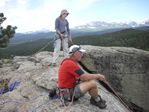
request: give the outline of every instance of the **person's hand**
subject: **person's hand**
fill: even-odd
[[[64,35],[60,33],[60,38],[63,39],[64,37]]]
[[[105,76],[104,75],[98,74],[99,78],[98,77],[99,80],[104,81],[105,80]]]

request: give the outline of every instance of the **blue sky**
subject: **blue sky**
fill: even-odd
[[[70,13],[68,17],[67,18],[70,24],[71,29],[72,28],[76,26],[85,24],[92,21],[96,21],[115,22],[128,22],[132,21],[141,22],[147,20],[149,20],[149,0],[0,0],[0,12],[3,12],[7,18],[7,20],[2,24],[4,27],[10,24],[18,27],[17,32],[24,32],[33,31],[46,30],[53,31],[54,29],[54,24],[55,20],[59,15],[61,10],[63,9],[67,9]]]

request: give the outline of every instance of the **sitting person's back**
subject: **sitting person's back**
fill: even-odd
[[[81,75],[85,72],[80,72],[82,73],[78,74],[80,70],[80,68],[74,60],[70,58],[67,58],[63,60],[60,66],[59,71],[58,86],[60,88],[68,88],[70,89],[75,87],[76,83],[76,79],[80,77],[78,76]]]

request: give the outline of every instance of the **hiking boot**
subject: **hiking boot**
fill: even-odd
[[[107,107],[106,102],[105,100],[101,99],[101,98],[100,96],[100,101],[96,102],[98,101],[95,101],[95,99],[91,97],[90,102],[91,104],[96,106],[100,108],[101,109],[103,109]]]
[[[100,95],[97,96],[101,99],[99,100],[103,100],[101,101],[105,103],[107,102],[103,99],[102,99]]]

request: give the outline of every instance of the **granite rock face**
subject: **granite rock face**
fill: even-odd
[[[149,56],[149,52],[133,48],[117,47],[103,47],[87,46],[83,46],[83,48],[87,50],[87,54],[84,57],[83,61],[82,61],[88,69],[97,73],[101,73],[105,75],[107,79],[115,90],[124,98],[128,101],[138,106],[144,110],[145,111],[149,111],[149,105],[148,107],[149,101]]]
[[[48,98],[49,90],[52,88],[57,86],[58,66],[55,67],[47,66],[51,61],[52,59],[52,53],[46,51],[44,52],[40,52],[36,54],[33,56],[16,56],[12,61],[12,63],[6,64],[2,64],[0,70],[0,79],[3,80],[8,79],[9,81],[8,85],[10,86],[13,82],[17,81],[21,83],[20,84],[14,88],[14,90],[6,92],[5,94],[1,94],[0,97],[0,112],[100,112],[98,111],[107,112],[128,112],[128,109],[112,94],[99,84],[98,83],[98,88],[102,97],[107,101],[107,108],[102,110],[90,104],[89,100],[90,96],[87,94],[76,102],[73,102],[73,104],[69,103],[69,106],[66,107],[62,106],[60,99],[57,99],[53,100]],[[57,64],[59,64],[59,63],[63,57],[60,57],[60,58]]]

